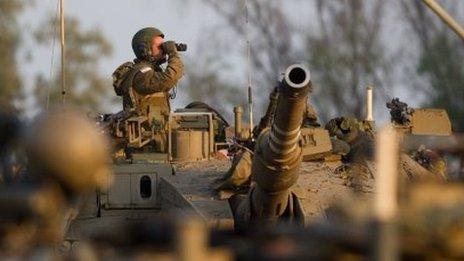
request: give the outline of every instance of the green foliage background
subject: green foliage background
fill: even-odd
[[[20,47],[20,29],[18,23],[18,16],[24,8],[25,3],[21,0],[0,0],[0,80],[0,105],[9,107],[16,104],[20,104],[24,97],[21,77],[17,69],[18,65],[16,58],[17,53]],[[22,109],[21,106],[16,106],[17,109]]]

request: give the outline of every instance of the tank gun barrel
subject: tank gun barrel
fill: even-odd
[[[284,77],[279,86],[279,94],[273,122],[271,128],[263,131],[257,141],[252,167],[253,177],[257,184],[256,188],[252,193],[252,200],[253,208],[256,213],[252,214],[258,217],[271,218],[281,216],[285,211],[289,203],[290,193],[289,189],[297,180],[302,156],[300,142],[300,130],[306,105],[311,83],[309,70],[299,64],[295,64],[288,67],[285,72]]]
[[[292,65],[287,70],[280,86],[282,98],[278,99],[278,103],[276,109],[274,121],[270,131],[269,149],[270,148],[276,158],[284,158],[295,151],[300,133],[300,129],[302,122],[302,116],[306,106],[306,101],[309,90],[309,71],[300,65]]]

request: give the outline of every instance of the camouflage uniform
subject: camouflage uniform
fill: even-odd
[[[132,39],[132,48],[137,58],[132,62],[127,62],[118,67],[113,74],[113,83],[114,89],[117,95],[123,97],[123,108],[127,115],[131,115],[140,116],[139,120],[144,120],[142,127],[146,129],[154,132],[153,142],[152,144],[157,152],[167,152],[167,139],[168,121],[170,110],[170,95],[169,91],[175,86],[183,74],[183,64],[173,41],[167,41],[162,44],[163,53],[155,57],[152,53],[152,44],[155,37],[159,36],[164,38],[164,34],[159,30],[155,28],[144,28],[137,32]],[[160,67],[166,60],[167,55],[167,66],[164,70]]]
[[[176,50],[174,42],[168,41],[163,44],[163,51],[168,55],[167,62],[168,64],[164,72],[160,65],[166,61],[164,55],[161,57],[153,57],[150,50],[151,42],[155,36],[160,36],[164,38],[163,33],[155,28],[144,28],[137,33],[134,37],[132,43],[133,50],[137,57],[134,61],[125,63],[118,67],[113,74],[113,84],[117,95],[122,96],[124,110],[132,110],[136,111],[138,115],[143,115],[147,116],[151,119],[156,119],[164,122],[166,116],[170,113],[169,92],[177,83],[183,74],[183,64],[179,55]]]
[[[348,144],[350,148],[348,153],[344,158],[349,162],[361,162],[365,159],[371,160],[373,153],[373,130],[371,125],[363,121],[359,121],[355,118],[343,117],[339,117],[331,120],[324,126],[329,132],[330,136],[336,138],[338,141],[337,147],[346,147]],[[341,144],[340,142],[345,142],[346,144]],[[345,150],[344,148],[340,150]]]

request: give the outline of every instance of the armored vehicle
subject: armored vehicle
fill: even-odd
[[[307,226],[327,216],[326,210],[331,204],[356,192],[372,197],[375,178],[375,165],[371,150],[359,150],[373,145],[374,126],[372,121],[359,121],[342,118],[335,119],[324,128],[317,123],[317,118],[306,103],[312,87],[308,69],[299,63],[287,67],[282,80],[271,95],[269,107],[260,124],[253,130],[244,130],[241,123],[241,108],[236,108],[235,136],[231,141],[225,139],[225,130],[229,125],[215,110],[202,103],[194,103],[183,109],[176,110],[166,116],[165,125],[161,125],[143,115],[104,115],[98,123],[116,142],[116,148],[113,155],[112,176],[105,185],[80,201],[77,215],[70,219],[65,230],[65,243],[70,246],[96,231],[114,228],[123,223],[127,224],[155,220],[171,213],[185,217],[195,217],[206,222],[211,228],[234,228],[239,231],[244,231],[255,223],[275,224],[286,221],[298,226]],[[425,173],[431,172],[407,154],[403,153],[411,166],[404,175],[414,175],[419,167]],[[413,132],[418,128],[412,127],[417,120],[410,122],[397,123],[396,128]],[[227,148],[234,157],[232,164],[226,153]],[[441,111],[439,116],[446,121],[446,112]],[[449,128],[446,133],[443,129],[439,134],[451,134]],[[156,151],[160,146],[167,149]],[[413,114],[412,119],[420,117]]]

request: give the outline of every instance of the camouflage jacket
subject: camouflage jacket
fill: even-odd
[[[113,74],[113,84],[116,94],[123,97],[123,104],[124,110],[135,110],[141,112],[146,111],[146,106],[154,105],[163,107],[165,109],[169,110],[169,96],[168,92],[175,86],[183,74],[183,64],[178,53],[174,53],[169,55],[167,68],[163,71],[160,65],[160,62],[156,63],[145,61],[136,60],[133,62],[128,62],[121,65],[117,68]]]

